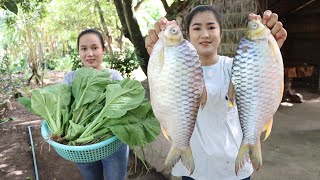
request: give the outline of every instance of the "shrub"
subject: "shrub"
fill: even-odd
[[[132,75],[132,71],[138,68],[141,63],[142,62],[140,57],[138,55],[137,57],[136,51],[128,49],[127,49],[122,53],[115,51],[112,58],[110,55],[106,55],[104,60],[105,60],[110,68],[118,70],[124,77],[129,77]]]

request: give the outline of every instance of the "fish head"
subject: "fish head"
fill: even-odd
[[[262,20],[250,20],[247,25],[246,38],[251,39],[249,40],[263,39],[267,37],[270,33],[270,29],[265,26],[261,21]]]
[[[168,25],[164,31],[161,38],[165,46],[174,46],[180,44],[183,40],[183,36],[181,31],[178,25],[174,23],[175,24]]]

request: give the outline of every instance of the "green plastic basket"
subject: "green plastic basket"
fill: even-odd
[[[68,160],[79,163],[93,162],[96,161],[103,159],[111,155],[119,149],[119,148],[123,143],[115,136],[112,137],[104,141],[94,144],[90,145],[78,146],[71,146],[58,143],[50,139],[50,135],[51,133],[49,129],[46,121],[43,121],[41,128],[41,132],[42,136],[46,142],[53,146],[57,153],[62,157],[67,160]]]

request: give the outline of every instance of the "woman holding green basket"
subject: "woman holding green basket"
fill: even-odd
[[[89,163],[76,163],[79,169],[81,174],[85,180],[125,180],[126,176],[127,166],[128,161],[129,149],[128,145],[122,144],[116,152],[109,156],[101,160]],[[81,61],[84,67],[91,67],[100,70],[107,69],[102,65],[103,59],[103,55],[106,49],[102,35],[99,31],[92,29],[88,29],[83,31],[79,34],[77,42],[77,46]],[[123,79],[120,73],[116,70],[108,69],[110,76],[110,80],[121,80]],[[73,71],[66,74],[63,80],[63,83],[71,85],[75,76],[75,72]]]

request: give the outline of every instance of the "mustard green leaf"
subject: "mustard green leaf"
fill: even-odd
[[[128,112],[126,115],[116,120],[112,121],[112,123],[108,124],[108,128],[112,131],[112,133],[116,136],[122,141],[130,146],[143,146],[149,143],[153,142],[160,133],[160,125],[158,120],[154,117],[152,113],[147,114],[143,117],[137,118],[139,117],[135,114]]]
[[[49,86],[42,89],[35,89],[32,91],[31,100],[31,106],[34,112],[38,115],[39,115],[46,120],[47,120],[49,128],[54,134],[59,136],[60,135],[64,132],[63,127],[64,127],[62,121],[63,121],[62,114],[63,113],[62,109],[68,108],[67,107],[70,101],[71,92],[70,90],[70,86],[63,84],[58,84]]]
[[[75,77],[72,84],[72,95],[74,96],[76,105],[75,104],[75,109],[79,108],[85,104],[93,102],[102,93],[103,93],[106,87],[110,82],[109,78],[110,74],[107,70],[98,70],[91,68],[80,68],[75,71]]]

